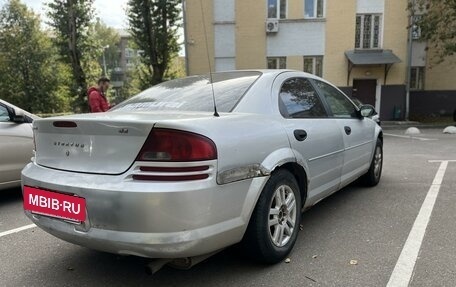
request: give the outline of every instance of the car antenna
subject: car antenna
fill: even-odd
[[[219,115],[217,111],[216,101],[214,88],[213,81],[212,69],[211,66],[209,52],[208,44],[207,33],[205,22],[205,18],[204,11],[202,3],[202,0],[200,0],[200,4],[202,19],[203,28],[205,41],[206,51],[209,69],[209,73],[211,86],[212,94],[214,109],[214,115],[215,117],[219,117]]]

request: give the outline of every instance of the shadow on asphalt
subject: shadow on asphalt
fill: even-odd
[[[21,188],[12,188],[14,189],[0,190],[0,208],[4,205],[5,205],[9,204],[13,202],[22,201],[22,195]]]
[[[236,282],[246,282],[254,280],[267,280],[267,276],[278,270],[286,271],[286,264],[265,265],[254,262],[247,257],[239,245],[235,245],[226,249],[188,270],[179,270],[165,267],[157,273],[151,276],[146,274],[145,269],[146,264],[150,262],[150,259],[131,256],[121,256],[95,251],[80,247],[72,248],[67,252],[63,253],[59,260],[48,259],[36,268],[38,273],[45,273],[52,269],[56,271],[52,274],[48,274],[53,282],[77,282],[83,285],[90,285],[94,282],[112,286],[126,285],[139,286],[149,283],[153,283],[157,286],[180,286],[186,282],[192,282],[192,286],[205,286],[210,282],[218,282],[212,286],[240,285]],[[309,236],[305,231],[316,234],[314,230],[330,224],[335,216],[343,217],[340,208],[341,204],[348,205],[358,200],[360,196],[369,197],[366,193],[372,189],[363,187],[357,184],[353,184],[327,198],[303,214],[304,231],[301,232],[294,250],[291,256],[296,263],[301,261],[303,271],[309,263],[308,248],[310,243]],[[20,190],[16,192],[12,191],[6,196],[12,200],[20,199]],[[228,274],[233,274],[233,276],[220,276],[220,272]],[[325,232],[321,232],[319,236],[324,236]]]
[[[258,264],[245,260],[238,247],[234,246],[223,251],[187,270],[178,270],[166,266],[154,275],[148,275],[145,270],[146,264],[150,262],[150,259],[132,256],[122,256],[95,251],[80,247],[73,248],[55,260],[51,259],[45,260],[35,267],[35,273],[40,274],[46,274],[48,282],[72,282],[67,286],[93,286],[94,284],[102,286],[144,286],[152,283],[156,286],[207,286],[208,282],[220,282],[212,286],[224,286],[226,282],[220,279],[235,280],[240,276],[245,278],[255,276],[261,277],[266,272],[275,267]],[[31,282],[36,274],[24,274],[26,281]],[[221,276],[221,273],[233,274],[233,278]]]

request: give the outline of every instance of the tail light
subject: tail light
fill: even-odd
[[[216,147],[213,141],[206,137],[198,134],[183,131],[167,129],[158,129],[160,128],[152,130],[136,159],[138,161],[184,162],[213,160],[217,158],[217,152]]]
[[[168,129],[162,129],[158,128],[152,130],[136,159],[138,161],[161,162],[184,162],[206,161],[217,159],[217,151],[214,142],[210,139],[204,136],[190,132]],[[186,181],[208,179],[211,168],[207,165],[200,166],[141,166],[139,167],[140,173],[133,175],[133,179],[138,180],[169,181]]]
[[[33,126],[32,125],[33,139],[34,151],[34,155],[36,155],[37,148],[36,143],[36,133],[37,127]]]
[[[75,122],[69,121],[54,121],[53,124],[54,127],[65,128],[73,128],[77,127],[77,124]]]

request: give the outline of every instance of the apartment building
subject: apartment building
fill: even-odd
[[[210,66],[213,71],[263,68],[300,70],[321,76],[338,86],[349,95],[375,106],[383,120],[404,119],[406,106],[406,89],[409,46],[409,15],[408,0],[208,0],[184,0],[186,48],[188,74],[208,73]],[[456,74],[456,69],[449,62],[431,67],[427,49],[427,43],[420,40],[419,28],[413,27],[413,38],[411,79],[410,110],[411,115],[435,113],[442,115],[450,114],[456,106],[456,81],[451,80]],[[443,100],[436,103],[433,99],[440,96]],[[447,107],[454,105],[451,110]]]

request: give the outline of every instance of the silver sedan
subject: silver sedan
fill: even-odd
[[[38,117],[31,114],[5,101],[0,100],[0,190],[20,186],[21,170],[30,162],[33,155],[33,142],[32,121]]]
[[[212,253],[242,241],[248,252],[264,262],[275,263],[285,258],[292,249],[298,235],[301,212],[357,179],[369,186],[379,183],[382,167],[382,129],[368,117],[374,112],[371,106],[357,106],[337,88],[320,78],[301,72],[286,70],[260,70],[223,72],[174,80],[157,85],[118,105],[109,112],[42,119],[34,122],[36,157],[22,172],[24,203],[26,215],[42,229],[66,241],[102,251],[154,258],[190,258]]]

